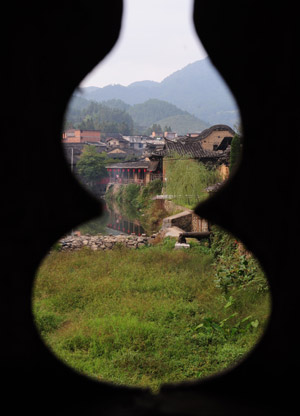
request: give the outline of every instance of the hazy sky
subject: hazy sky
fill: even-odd
[[[191,63],[204,58],[207,54],[197,36],[192,20],[193,0],[124,0],[124,9],[122,21],[122,26],[119,38],[113,49],[81,83],[80,87],[94,86],[101,87],[111,84],[120,84],[125,86],[136,81],[146,80],[161,81],[167,76]]]

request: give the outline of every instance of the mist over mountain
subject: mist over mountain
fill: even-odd
[[[150,134],[149,129],[154,124],[159,124],[164,130],[166,126],[181,135],[183,135],[189,132],[201,131],[209,126],[206,122],[168,102],[156,99],[150,99],[140,104],[130,105],[119,99],[115,99],[99,102],[87,100],[81,97],[74,96],[70,102],[66,117],[67,124],[66,128],[72,127],[84,129],[84,128],[104,130],[108,128],[110,133],[115,132],[121,132],[124,128],[128,133],[141,134]]]
[[[92,87],[82,88],[75,94],[88,100],[100,102],[118,99],[130,105],[140,104],[150,99],[156,99],[166,101],[176,106],[180,109],[187,112],[210,125],[217,124],[226,124],[232,127],[239,121],[239,112],[235,101],[229,89],[221,77],[208,58],[206,58],[188,65],[182,69],[175,72],[160,82],[150,81],[148,80],[135,82],[127,86],[118,85],[110,85],[103,87]]]

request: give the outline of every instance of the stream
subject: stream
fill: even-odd
[[[130,218],[118,207],[114,205],[108,205],[104,199],[102,199],[103,209],[103,215],[88,222],[78,227],[78,231],[82,234],[87,234],[94,235],[100,233],[104,235],[119,235],[121,234],[130,235],[133,233],[138,236],[140,236],[147,233],[138,219],[134,207],[132,207]]]

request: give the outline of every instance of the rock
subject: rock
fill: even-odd
[[[104,242],[104,246],[107,248],[112,248],[114,244],[111,242]]]
[[[185,248],[190,248],[190,244],[182,243],[175,243],[175,247],[173,248],[178,249],[183,248],[187,249]]]

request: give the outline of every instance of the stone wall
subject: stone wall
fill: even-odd
[[[138,236],[132,234],[131,236],[123,235],[107,235],[98,234],[94,236],[86,235],[72,235],[66,236],[59,240],[59,251],[70,251],[79,250],[83,248],[83,247],[87,247],[94,251],[101,250],[109,250],[113,248],[116,244],[119,244],[129,248],[139,248],[151,244],[151,237],[147,237],[146,235]]]
[[[168,217],[164,219],[163,218],[162,229],[165,229],[173,227],[178,227],[187,232],[192,231],[192,219],[193,211],[189,210],[187,210],[182,212]]]
[[[173,227],[177,227],[187,232],[205,232],[209,231],[209,222],[205,219],[201,218],[197,215],[191,210],[186,210],[179,213],[168,217],[163,220],[162,230]]]
[[[209,223],[207,219],[201,218],[197,215],[193,213],[192,218],[192,225],[191,227],[193,232],[208,232],[209,230]]]
[[[180,206],[169,200],[165,199],[166,200],[162,200],[162,203],[165,209],[169,214],[173,214],[175,212],[185,211],[187,209],[184,207]]]

